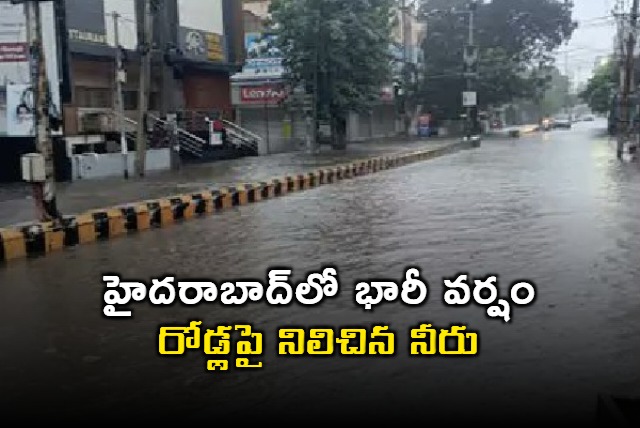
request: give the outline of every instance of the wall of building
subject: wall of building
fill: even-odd
[[[111,154],[92,154],[74,155],[72,159],[72,180],[87,180],[121,176],[123,169],[123,159],[121,153],[115,153]],[[146,167],[147,171],[154,171],[167,170],[171,168],[171,158],[170,149],[156,149],[148,150],[146,154]],[[131,152],[128,157],[128,167],[130,171],[134,171],[135,152]]]

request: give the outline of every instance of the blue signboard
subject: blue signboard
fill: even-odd
[[[275,46],[275,36],[258,33],[247,33],[245,36],[246,62],[242,73],[243,75],[266,76],[281,76],[284,72],[282,56],[280,52]]]

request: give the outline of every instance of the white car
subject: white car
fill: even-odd
[[[572,127],[572,121],[570,116],[565,115],[561,115],[554,118],[553,125],[554,128],[559,129],[557,128],[564,129],[571,129]]]

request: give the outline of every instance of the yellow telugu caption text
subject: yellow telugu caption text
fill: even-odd
[[[181,356],[186,354],[188,350],[202,350],[205,355],[213,357],[207,363],[207,371],[229,371],[233,363],[237,369],[263,369],[263,362],[255,360],[264,355],[264,340],[263,333],[256,330],[251,325],[217,326],[212,329],[201,329],[202,321],[192,321],[188,327],[161,327],[159,337],[159,354],[165,356]],[[344,328],[340,329],[326,328],[281,328],[278,332],[279,341],[277,348],[278,355],[291,357],[312,356],[396,356],[396,333],[390,330],[390,326],[374,326],[370,328]],[[438,329],[429,324],[422,324],[418,327],[411,329],[409,350],[411,356],[473,356],[478,354],[479,346],[478,333],[469,331],[463,326],[453,326],[448,329]]]

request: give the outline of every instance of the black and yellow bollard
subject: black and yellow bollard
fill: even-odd
[[[21,231],[12,229],[0,229],[0,262],[6,262],[27,257],[27,251],[25,237]]]

